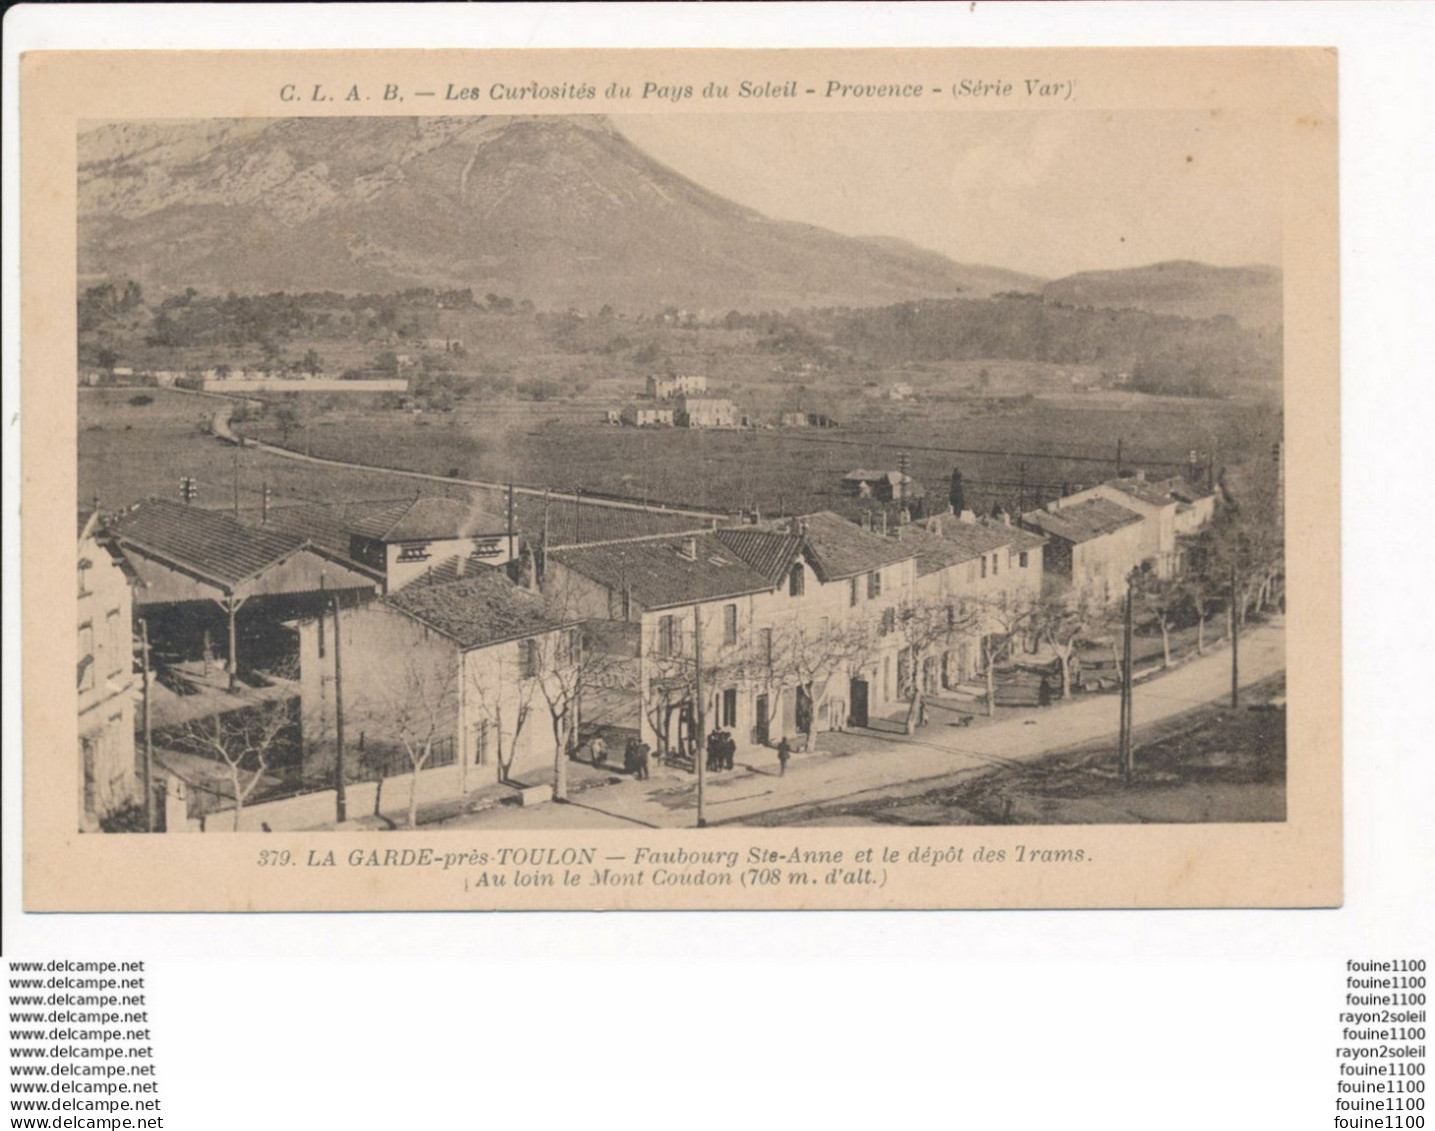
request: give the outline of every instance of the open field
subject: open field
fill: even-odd
[[[1092,482],[1115,473],[1117,442],[1123,445],[1123,466],[1173,472],[1184,465],[1188,451],[1214,453],[1218,464],[1242,461],[1266,449],[1279,432],[1279,415],[1252,403],[1145,398],[1132,394],[1118,401],[1108,398],[1045,400],[986,410],[956,403],[817,402],[845,423],[840,429],[763,429],[732,432],[623,428],[602,423],[603,410],[617,403],[588,398],[557,402],[467,401],[445,414],[335,408],[313,414],[305,434],[291,432],[286,445],[318,455],[459,476],[569,489],[575,487],[679,505],[725,510],[758,508],[770,514],[842,506],[841,477],[855,467],[895,468],[904,453],[929,493],[944,504],[952,467],[963,469],[970,505],[1036,506],[1039,494],[1052,498],[1066,485]],[[285,439],[272,420],[246,424],[249,433],[277,444]]]

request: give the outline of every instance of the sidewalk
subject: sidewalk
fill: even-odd
[[[1057,750],[1117,734],[1120,697],[1103,693],[1042,709],[1017,710],[984,726],[941,725],[945,712],[933,710],[931,724],[912,736],[867,730],[819,735],[819,750],[812,754],[795,753],[785,775],[779,776],[775,752],[763,751],[771,760],[740,760],[736,772],[708,775],[705,793],[706,818],[709,824],[732,822],[756,813],[834,799],[903,783],[979,770],[995,763],[1031,760]],[[657,770],[648,782],[625,780],[584,790],[572,805],[511,808],[455,816],[446,827],[693,827],[696,822],[696,782],[693,774]],[[1220,699],[1230,692],[1230,654],[1223,648],[1135,686],[1133,725],[1144,726]],[[1273,624],[1252,629],[1241,638],[1240,675],[1244,687],[1285,670],[1284,627]]]

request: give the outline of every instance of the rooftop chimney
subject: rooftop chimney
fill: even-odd
[[[886,536],[888,523],[886,510],[881,511],[880,532],[883,536]]]
[[[687,560],[695,562],[697,559],[697,542],[696,537],[688,537],[680,546],[678,553]]]
[[[930,522],[928,528],[932,533],[940,536],[942,532],[942,523],[940,517],[934,517]]]
[[[968,524],[975,524],[976,520],[975,513],[969,509],[964,509],[959,516],[961,522]]]
[[[1057,513],[1060,508],[1060,499],[1053,499],[1046,504],[1047,511],[1051,513]]]
[[[1137,469],[1135,472],[1135,479],[1137,483],[1146,483],[1146,474],[1144,469]]]

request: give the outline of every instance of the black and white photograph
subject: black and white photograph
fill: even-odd
[[[1022,110],[984,108],[1001,84],[976,77],[911,90],[747,82],[752,99],[848,100],[842,113],[684,112],[698,89],[635,79],[630,97],[672,102],[666,113],[550,113],[544,100],[594,97],[533,82],[476,87],[487,112],[444,116],[271,116],[80,121],[77,134],[78,829],[86,833],[1140,825],[1280,823],[1287,819],[1283,209],[1282,120],[1269,109],[1068,109],[1059,82],[1029,88]],[[379,86],[283,89],[280,99],[367,102]],[[451,82],[405,103],[454,105]]]

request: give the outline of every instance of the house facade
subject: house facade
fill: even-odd
[[[685,394],[677,397],[674,418],[678,426],[689,428],[738,428],[742,421],[737,408],[730,400]]]
[[[682,396],[703,396],[707,390],[707,378],[701,375],[683,375],[671,376],[649,375],[645,383],[645,392],[647,397],[658,400],[667,400]]]
[[[135,699],[138,685],[134,670],[132,637],[133,601],[129,576],[95,535],[97,515],[91,515],[81,527],[78,542],[78,641],[77,682],[79,737],[79,828],[95,829],[101,820],[128,806],[140,792],[135,774]]]
[[[552,552],[544,587],[578,614],[636,625],[635,713],[642,738],[661,754],[691,755],[699,728],[729,730],[741,750],[776,744],[781,737],[866,724],[869,716],[890,710],[900,697],[900,636],[895,627],[896,608],[915,591],[914,554],[895,540],[870,533],[834,515],[822,513],[776,527],[740,527],[682,537],[649,538]]]
[[[505,518],[476,512],[472,507],[445,497],[430,496],[362,508],[353,506],[343,520],[349,533],[349,556],[356,562],[384,575],[386,591],[394,592],[443,568],[451,573],[459,561],[500,567],[517,557],[517,536]]]
[[[626,406],[622,409],[620,416],[622,423],[636,427],[672,427],[675,422],[675,414],[673,408],[647,406],[634,404]]]
[[[1125,593],[1127,576],[1147,560],[1150,540],[1142,514],[1105,498],[1095,497],[1069,505],[1065,500],[1053,501],[1047,508],[1022,515],[1022,526],[1047,538],[1043,559],[1045,584],[1052,592],[1079,594],[1104,604],[1116,603]]]
[[[555,750],[550,701],[565,705],[576,625],[552,620],[539,598],[514,586],[498,571],[479,567],[459,580],[430,585],[419,583],[377,601],[339,613],[337,649],[333,614],[300,622],[301,723],[307,767],[331,765],[338,734],[338,686],[342,686],[346,757],[352,773],[380,779],[410,772],[413,766],[406,746],[432,746],[423,770],[457,765],[459,793],[504,780],[520,781],[552,769]]]

